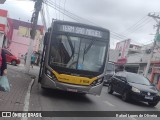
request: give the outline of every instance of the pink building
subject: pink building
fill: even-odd
[[[31,38],[30,40],[30,30],[31,24],[28,22],[26,22],[18,20],[12,19],[13,27],[13,34],[11,43],[9,47],[9,48],[11,52],[12,53],[16,56],[20,58],[28,52],[28,49]],[[40,50],[41,43],[42,39],[42,36],[43,26],[37,25],[37,32],[34,42],[34,48],[33,50],[37,52]]]
[[[0,46],[3,47],[1,46],[8,48],[10,44],[12,37],[13,29],[12,24],[12,20],[8,18],[8,12],[9,11],[0,9]]]

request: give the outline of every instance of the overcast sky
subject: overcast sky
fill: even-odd
[[[160,14],[160,0],[48,0],[54,2],[59,5],[64,9],[79,16],[79,17],[84,18],[90,21],[91,24],[98,25],[105,28],[109,29],[113,34],[111,34],[111,48],[115,48],[116,42],[124,40],[128,38],[132,39],[132,43],[141,44],[145,44],[150,43],[153,41],[154,37],[155,36],[151,34],[155,34],[156,29],[153,29],[153,25],[157,24],[156,23],[155,20],[150,17],[146,16],[151,12],[155,12],[156,14]],[[26,21],[30,20],[31,18],[32,13],[34,9],[34,2],[27,0],[6,0],[8,1],[4,3],[6,4],[0,5],[1,10],[2,9],[6,9],[9,11],[9,15],[11,18],[18,19],[20,18],[21,20]],[[58,11],[50,7],[48,7],[48,13],[46,11],[46,20],[47,19],[51,19],[47,21],[47,26],[49,26],[49,22],[53,18],[58,19],[70,21],[74,21],[73,19],[69,18]],[[88,23],[90,22],[84,20],[84,21],[81,20],[82,23]],[[39,24],[42,24],[41,19],[39,19]],[[120,35],[120,36],[116,34],[116,36],[115,33],[121,34]],[[49,13],[49,17],[47,17],[47,16]],[[46,6],[45,9],[47,9]]]

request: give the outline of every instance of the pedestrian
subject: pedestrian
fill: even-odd
[[[0,76],[7,75],[7,69],[6,56],[4,51],[1,47],[0,50]]]
[[[32,53],[31,60],[31,65],[33,69],[33,66],[35,63],[36,58],[34,53]]]
[[[4,51],[0,46],[0,91],[2,91],[9,92],[10,91],[10,87],[6,74],[7,76],[7,69],[6,56]]]
[[[27,52],[24,56],[24,61],[25,63],[23,64],[26,64],[27,54]]]

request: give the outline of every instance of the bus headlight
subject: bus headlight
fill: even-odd
[[[99,78],[101,79],[98,79],[92,82],[91,86],[96,86],[102,83],[103,82],[103,78]]]
[[[50,79],[55,80],[56,80],[56,78],[54,74],[48,69],[46,67],[45,72],[45,73]]]

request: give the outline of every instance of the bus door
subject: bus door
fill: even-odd
[[[43,72],[44,68],[43,70],[45,60],[44,57],[45,59],[45,54],[47,46],[46,48],[47,44],[48,45],[49,34],[50,33],[46,32],[44,38],[43,46],[44,44],[41,58],[40,64],[40,68],[39,75],[38,82],[41,82]]]

